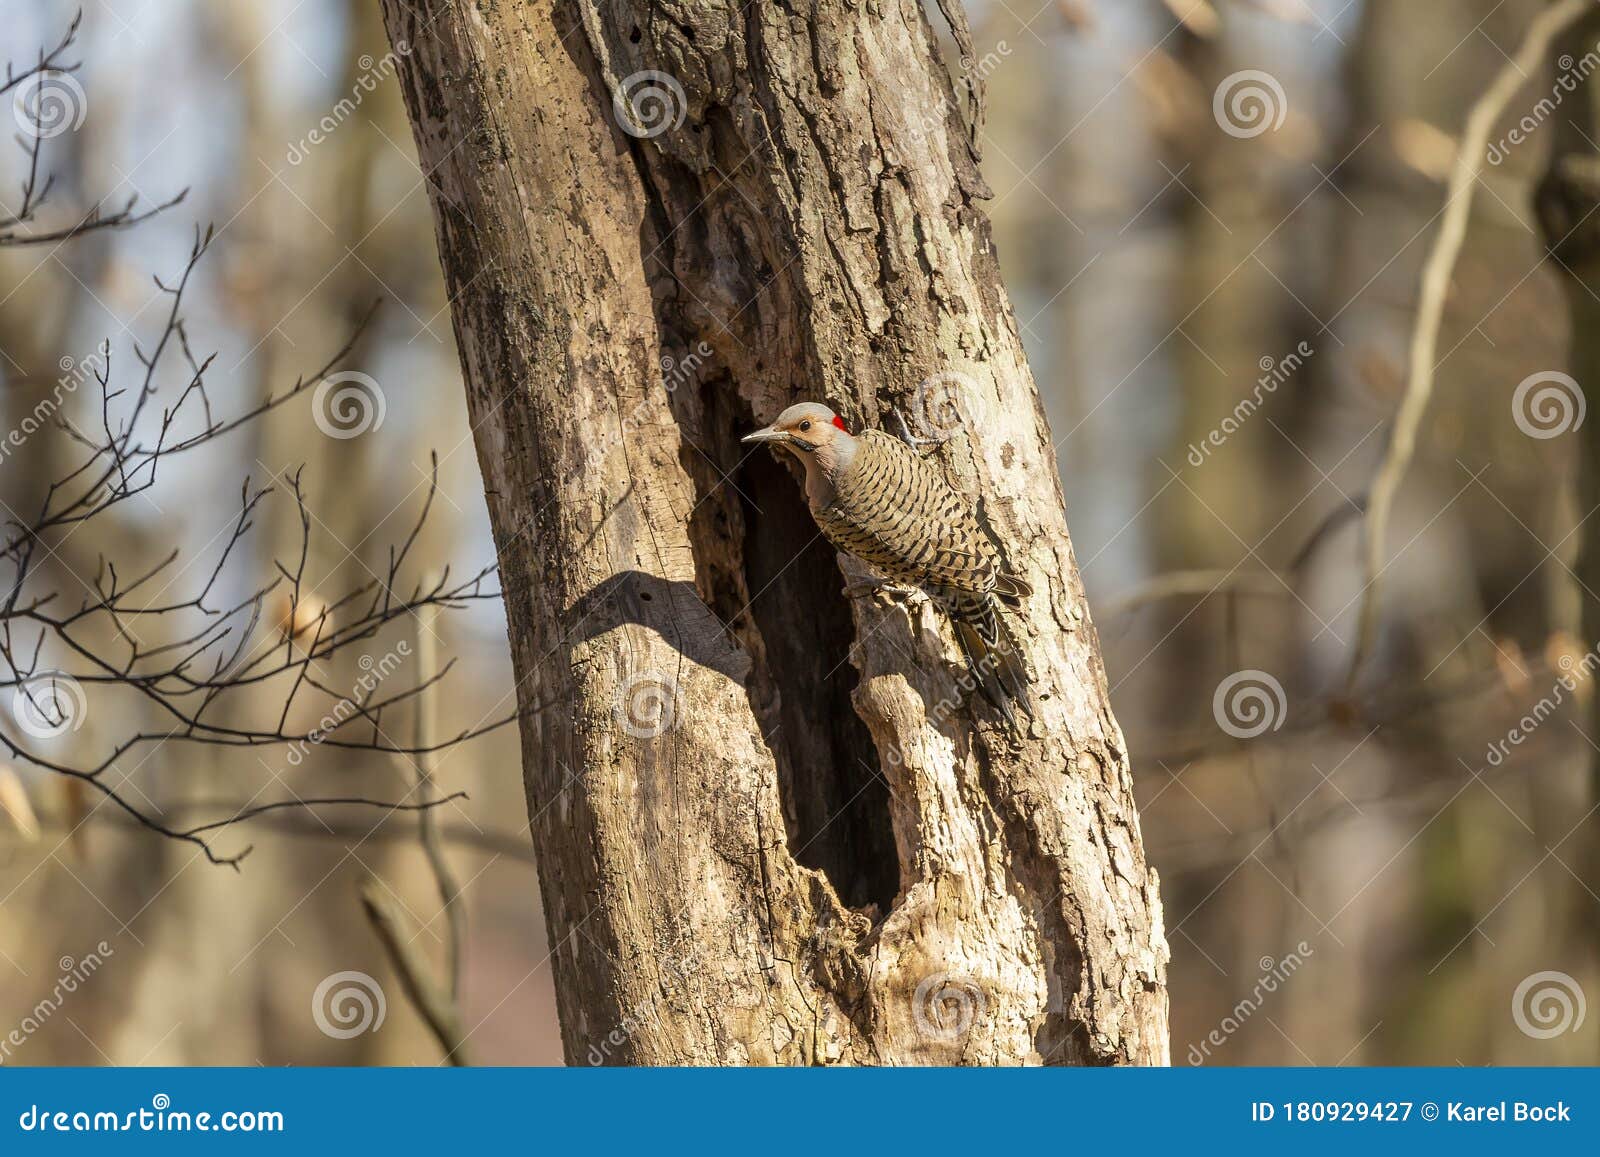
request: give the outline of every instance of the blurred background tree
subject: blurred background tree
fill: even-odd
[[[1361,517],[1404,385],[1420,282],[1467,112],[1546,6],[1539,0],[1073,0],[1025,5],[973,0],[975,55],[989,59],[982,161],[1002,269],[1051,421],[1079,559],[1105,652],[1113,706],[1128,738],[1150,862],[1160,871],[1172,958],[1172,1053],[1179,1063],[1597,1063],[1595,749],[1583,726],[1594,699],[1573,565],[1587,514],[1576,489],[1577,436],[1532,437],[1512,405],[1530,375],[1569,370],[1569,305],[1532,204],[1558,134],[1534,110],[1593,47],[1564,49],[1528,78],[1492,135],[1502,159],[1484,166],[1445,307],[1435,394],[1390,527],[1375,648],[1352,694],[1344,686],[1361,595]],[[163,297],[148,278],[180,268],[200,222],[218,231],[196,287],[190,333],[213,362],[211,396],[244,408],[319,367],[376,297],[388,299],[350,363],[385,386],[384,424],[354,440],[307,435],[307,410],[287,406],[240,442],[173,475],[180,497],[160,511],[131,502],[94,542],[71,534],[40,562],[58,586],[94,576],[98,554],[181,537],[198,553],[234,512],[241,476],[272,484],[299,466],[329,531],[313,539],[318,588],[381,566],[425,490],[430,449],[439,452],[441,491],[416,557],[476,564],[493,557],[420,173],[391,74],[318,144],[302,143],[388,51],[369,2],[283,8],[245,0],[91,4],[75,52],[88,115],[44,146],[62,219],[137,190],[148,207],[190,188],[186,201],[134,229],[0,252],[0,403],[10,430],[61,378],[60,360],[150,335]],[[406,901],[436,962],[446,939],[414,816],[265,816],[232,846],[256,845],[238,876],[120,822],[58,778],[16,766],[0,834],[0,1041],[103,938],[116,954],[13,1054],[19,1063],[436,1061],[438,1050],[413,1012],[391,998],[383,1028],[341,1040],[321,1032],[310,1010],[318,983],[343,970],[368,972],[398,993],[384,950],[360,920],[356,885],[370,866]],[[437,760],[439,787],[473,797],[438,814],[470,914],[462,1006],[476,1060],[559,1061],[545,929],[525,902],[532,881],[515,744],[505,730]],[[404,794],[412,771],[376,754],[291,767],[200,747],[122,771],[163,815],[339,777]],[[506,711],[511,680],[501,610],[489,602],[441,619],[441,650],[459,683],[436,703],[444,736]],[[1218,723],[1216,691],[1234,673],[1255,670],[1282,686],[1280,724],[1243,739]],[[40,435],[0,464],[0,498],[17,512],[34,510],[72,445]],[[23,68],[62,37],[73,4],[14,3],[3,54]],[[1214,99],[1230,75],[1268,73],[1266,127],[1224,124]],[[1304,342],[1314,351],[1195,465],[1190,454]],[[139,720],[93,714],[66,742],[87,744]],[[279,554],[296,533],[293,505],[261,520]],[[6,153],[0,187],[14,212],[27,155]],[[92,422],[91,394],[77,393],[73,419]]]

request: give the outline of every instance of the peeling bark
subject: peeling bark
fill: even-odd
[[[430,196],[502,571],[523,722],[523,761],[569,1063],[1166,1063],[1165,943],[1156,880],[1144,857],[1127,764],[1070,545],[1048,431],[994,259],[972,140],[979,102],[947,75],[919,3],[646,3],[641,0],[383,0]],[[963,422],[935,454],[955,485],[977,496],[1016,570],[1035,586],[1021,625],[1041,707],[1028,735],[1015,739],[981,702],[968,705],[955,641],[930,608],[842,598],[837,557],[817,540],[796,480],[765,453],[745,458],[736,437],[799,398],[826,400],[856,428],[953,401]]]

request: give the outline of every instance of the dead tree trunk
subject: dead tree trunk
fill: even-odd
[[[571,0],[468,4],[447,0],[383,0],[437,228],[499,556],[521,704],[524,770],[569,1063],[1165,1063],[1167,1052],[1164,939],[1155,873],[1145,863],[1126,758],[1071,551],[1049,438],[977,200],[984,192],[968,130],[975,111],[944,72],[923,6]],[[1029,736],[1015,742],[983,707],[966,707],[955,643],[931,610],[843,599],[837,558],[817,537],[796,482],[766,451],[743,456],[736,437],[799,398],[828,400],[854,427],[881,424],[895,407],[926,427],[960,426],[936,454],[955,484],[979,496],[1012,562],[1036,587],[1023,624],[1042,708]],[[955,38],[973,68],[966,24],[952,4]]]

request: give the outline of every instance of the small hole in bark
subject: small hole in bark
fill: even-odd
[[[639,43],[642,38],[642,34],[641,29],[637,26],[633,26],[630,32],[629,38],[631,43],[635,44]]]

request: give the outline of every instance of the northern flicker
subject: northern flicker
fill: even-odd
[[[995,545],[979,524],[973,502],[952,489],[933,465],[900,439],[872,429],[853,437],[842,419],[824,404],[803,402],[785,409],[772,424],[743,437],[742,442],[767,444],[793,454],[804,467],[806,497],[819,530],[837,548],[857,557],[892,582],[920,588],[946,607],[974,674],[988,697],[1010,720],[1013,700],[1028,708],[1026,667],[999,604],[1016,606],[1033,591],[1023,579],[1005,570]]]

